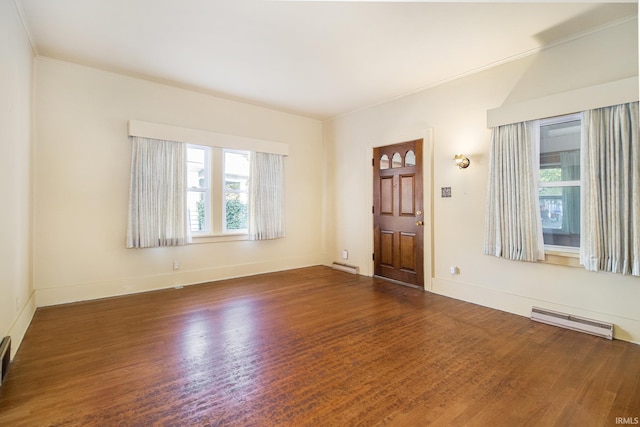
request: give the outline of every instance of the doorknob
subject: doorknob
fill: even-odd
[[[416,221],[416,225],[419,226],[423,226],[424,224],[424,222],[419,220],[420,221]]]

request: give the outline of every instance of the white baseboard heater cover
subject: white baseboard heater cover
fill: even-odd
[[[332,268],[338,270],[353,274],[358,274],[359,270],[357,266],[348,265],[348,264],[334,262],[332,265]]]
[[[612,340],[613,338],[613,324],[566,314],[536,307],[532,307],[531,318],[532,320],[548,324],[594,335]]]

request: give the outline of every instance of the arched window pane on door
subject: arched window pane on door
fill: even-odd
[[[395,153],[392,158],[392,168],[397,168],[402,167],[402,159],[399,153]]]
[[[382,156],[380,160],[380,169],[389,169],[389,158],[386,154]]]
[[[416,164],[416,159],[415,154],[413,150],[410,150],[406,153],[405,158],[405,166],[415,166]]]

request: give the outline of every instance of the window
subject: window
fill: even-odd
[[[410,150],[405,153],[404,161],[400,154],[401,153],[393,153],[391,165],[389,161],[389,156],[386,154],[382,155],[380,159],[379,168],[382,170],[389,169],[390,167],[395,168],[408,167],[416,165],[416,159],[414,150]]]
[[[229,234],[246,234],[248,230],[248,208],[249,151],[231,150],[205,146],[187,145],[187,206],[190,229],[194,236]]]
[[[577,251],[580,246],[581,173],[582,119],[582,114],[575,114],[537,121],[536,128],[539,153],[538,159],[539,163],[539,175],[538,186],[540,209],[545,248],[568,251]]]
[[[187,145],[187,200],[188,214],[190,229],[192,233],[206,233],[210,231],[210,175],[210,151],[208,147]]]
[[[224,203],[224,232],[241,232],[246,233],[248,229],[248,191],[249,169],[249,153],[245,151],[224,150],[224,193],[223,197]]]
[[[588,270],[640,275],[640,229],[634,219],[639,217],[634,197],[639,193],[640,185],[638,157],[638,102],[586,110],[581,113],[542,120],[499,125],[492,129],[488,196],[484,254],[515,260],[536,261],[544,258],[548,262],[574,266],[582,265]],[[531,221],[531,213],[536,215]]]

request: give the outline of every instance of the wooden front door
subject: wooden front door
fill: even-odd
[[[373,166],[374,170],[374,204],[373,209],[374,221],[374,274],[383,277],[422,287],[424,286],[424,263],[423,240],[424,218],[422,160],[422,140],[415,140],[389,146],[374,148]]]

